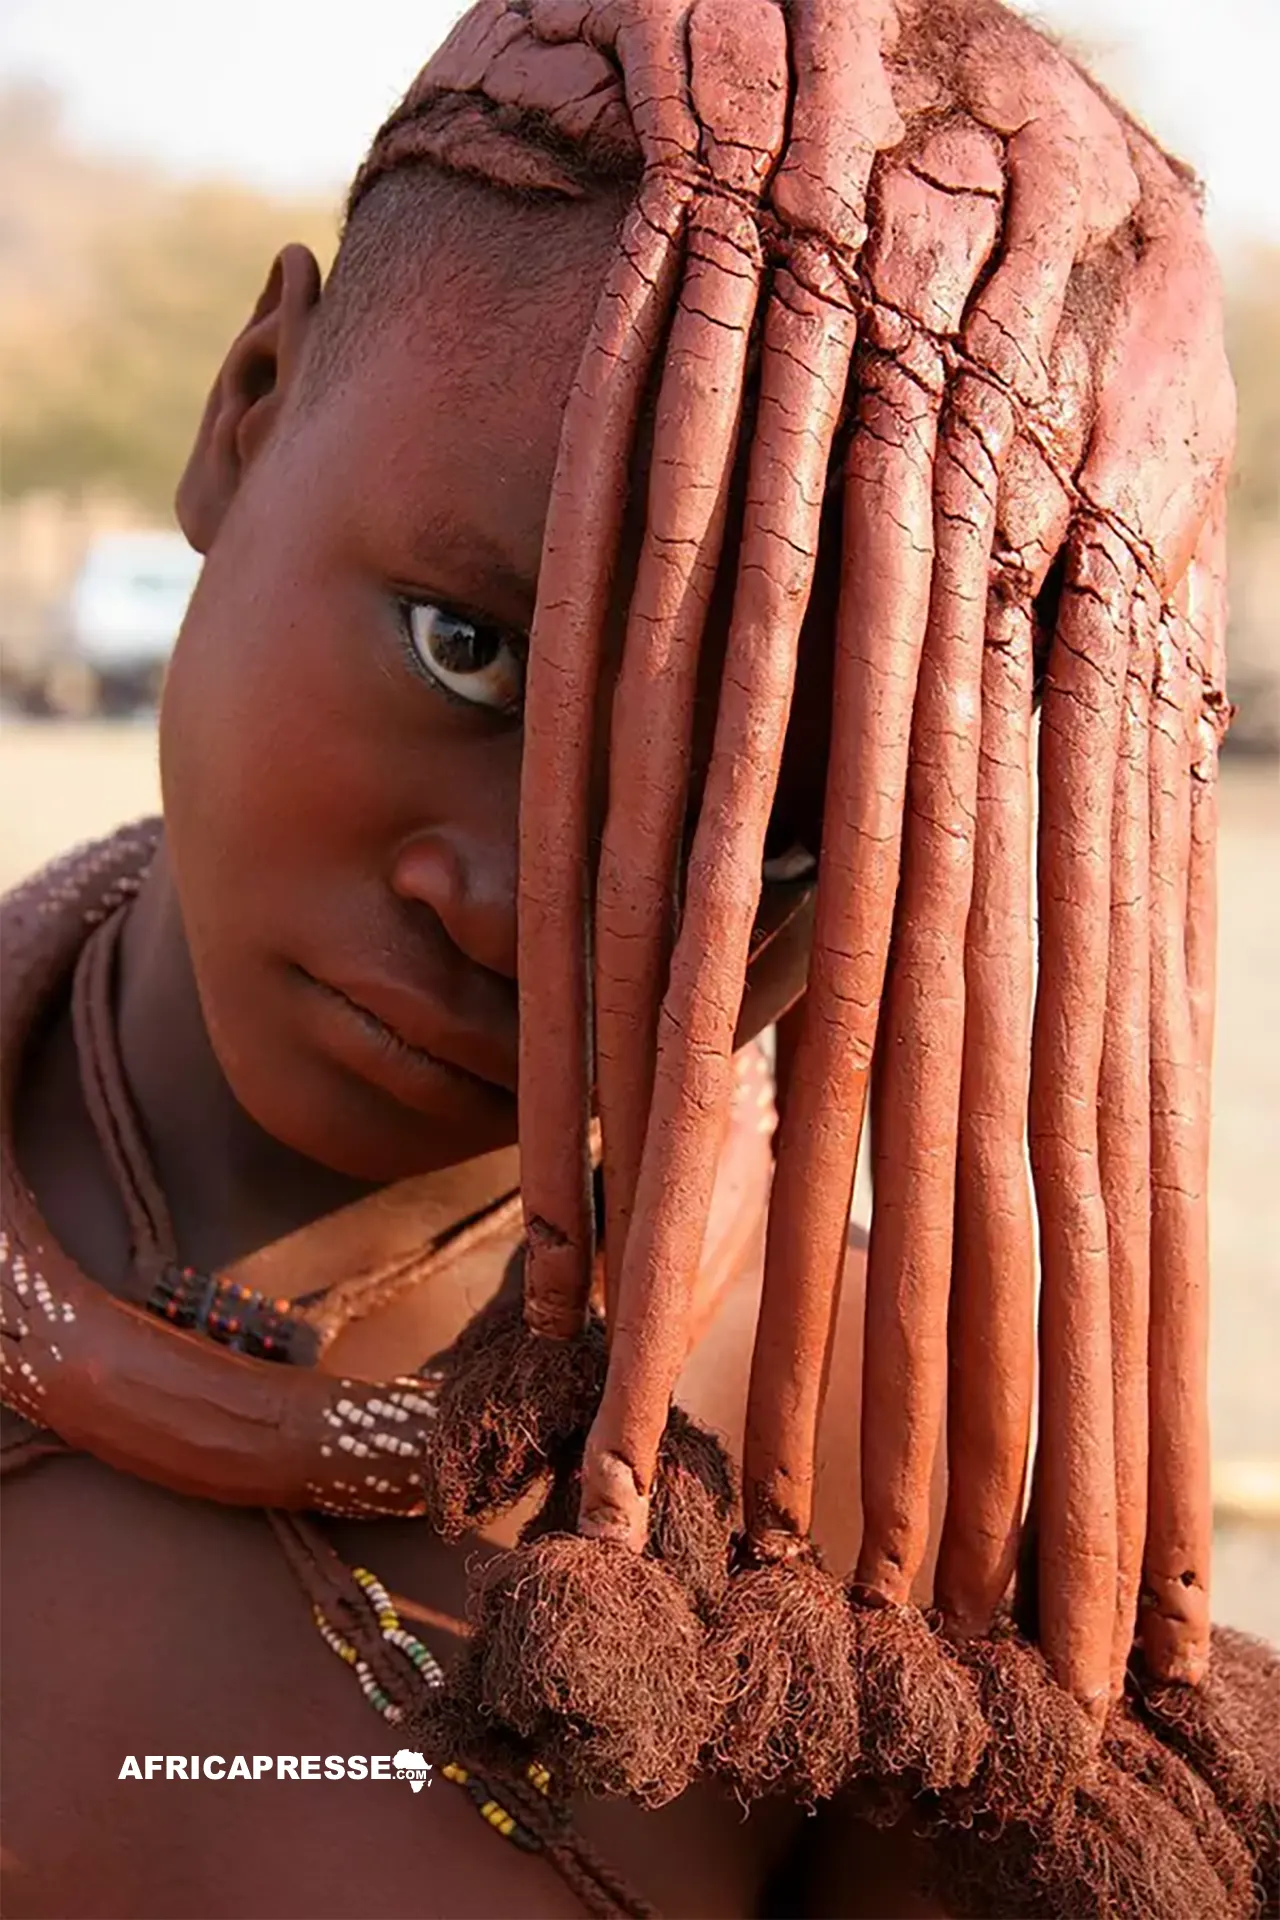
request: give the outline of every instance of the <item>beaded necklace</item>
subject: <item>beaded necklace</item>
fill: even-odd
[[[315,1524],[296,1514],[267,1514],[288,1561],[310,1601],[313,1622],[326,1646],[353,1672],[364,1698],[388,1725],[398,1726],[412,1721],[422,1687],[432,1692],[446,1685],[446,1673],[430,1649],[404,1626],[401,1615],[385,1585],[366,1566],[348,1567]],[[486,1824],[525,1853],[561,1852],[567,1830],[552,1805],[552,1775],[537,1761],[526,1762],[514,1790],[499,1790],[453,1755],[440,1769],[445,1779],[465,1792]],[[554,1827],[557,1846],[549,1847],[550,1832],[535,1832],[531,1817],[540,1825]]]
[[[445,1685],[444,1671],[430,1650],[405,1628],[385,1586],[366,1567],[351,1568],[351,1578],[360,1589],[384,1642],[407,1660],[420,1680],[432,1689]],[[544,1844],[499,1797],[489,1784],[453,1759],[441,1767],[443,1777],[466,1792],[485,1823],[525,1852],[541,1852]],[[405,1719],[406,1706],[390,1697],[354,1644],[334,1627],[318,1602],[313,1602],[312,1615],[321,1637],[338,1658],[353,1669],[364,1697],[388,1724],[397,1725]],[[540,1794],[549,1795],[552,1776],[540,1763],[530,1762],[526,1768],[526,1779]]]
[[[367,1567],[350,1568],[314,1522],[298,1514],[267,1510],[267,1519],[311,1607],[313,1621],[326,1645],[354,1674],[366,1700],[388,1725],[411,1725],[423,1699],[446,1684],[445,1672],[428,1647],[406,1628],[387,1588]],[[498,1788],[453,1756],[440,1768],[444,1778],[466,1795],[487,1826],[524,1853],[540,1856],[558,1873],[588,1913],[600,1920],[657,1920],[655,1909],[602,1860],[573,1826],[566,1803],[546,1766],[528,1760]]]
[[[445,1685],[445,1672],[428,1647],[404,1627],[398,1608],[383,1583],[367,1567],[349,1568],[316,1524],[298,1514],[268,1510],[266,1515],[288,1562],[310,1602],[314,1624],[328,1648],[354,1673],[365,1699],[388,1725],[411,1724],[424,1687],[430,1694]],[[452,1756],[440,1769],[445,1780],[465,1793],[487,1826],[524,1853],[540,1856],[558,1873],[587,1912],[601,1920],[658,1920],[654,1908],[605,1863],[575,1830],[548,1768],[536,1761],[527,1762],[499,1788]]]
[[[159,823],[149,823],[68,857],[6,898],[2,933],[7,986],[0,1012],[0,1051],[6,1071],[0,1110],[0,1144],[11,1150],[16,1069],[30,1035],[68,974],[82,974],[72,1009],[87,1104],[130,1224],[135,1253],[134,1304],[111,1299],[60,1252],[9,1150],[0,1155],[0,1377],[0,1473],[82,1450],[186,1494],[262,1507],[313,1610],[316,1627],[388,1725],[412,1719],[416,1696],[437,1691],[445,1677],[430,1650],[405,1629],[386,1589],[366,1568],[356,1577],[312,1524],[277,1503],[356,1515],[422,1513],[417,1460],[438,1383],[431,1370],[379,1384],[323,1378],[308,1364],[348,1319],[420,1283],[428,1270],[515,1220],[518,1194],[462,1225],[433,1253],[339,1285],[312,1309],[184,1269],[176,1255],[166,1202],[124,1095],[109,990],[121,907],[134,896],[154,850]],[[654,1911],[576,1832],[545,1768],[528,1763],[498,1793],[453,1757],[440,1771],[471,1799],[487,1826],[554,1868],[586,1912],[603,1920],[655,1920]],[[153,1428],[137,1421],[135,1404],[148,1379],[162,1339],[162,1403],[200,1409],[211,1430],[190,1434],[187,1423],[164,1425],[164,1471],[156,1471]],[[369,1490],[332,1480],[329,1455],[341,1472],[355,1453],[383,1470]],[[73,1413],[71,1439],[59,1433],[61,1412]],[[148,1434],[147,1451],[133,1450],[138,1431]]]

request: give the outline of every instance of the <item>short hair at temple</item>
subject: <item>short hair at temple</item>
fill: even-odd
[[[400,143],[396,163],[360,170],[349,195],[338,250],[325,282],[303,370],[302,399],[312,401],[345,373],[382,323],[419,308],[426,262],[437,277],[442,259],[456,277],[457,307],[464,313],[471,290],[512,260],[512,245],[519,233],[524,256],[537,258],[540,290],[551,295],[561,275],[582,272],[580,224],[564,217],[566,206],[582,203],[587,218],[619,227],[636,183],[635,167],[626,156],[597,148],[590,159],[557,140],[535,116],[469,110],[466,151],[448,136],[458,117],[444,101],[411,122],[419,152]],[[529,225],[542,229],[530,244]]]

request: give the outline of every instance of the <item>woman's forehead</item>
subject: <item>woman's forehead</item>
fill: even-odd
[[[361,523],[376,515],[403,563],[455,564],[470,584],[491,580],[498,605],[468,603],[510,624],[529,624],[564,408],[617,232],[617,208],[607,200],[523,203],[467,181],[423,177],[400,184],[421,187],[426,203],[410,234],[387,236],[399,281],[393,298],[360,316],[365,338],[354,343],[343,378],[319,399],[317,429],[346,474],[347,510]]]

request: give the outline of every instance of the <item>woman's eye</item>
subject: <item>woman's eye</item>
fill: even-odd
[[[414,653],[428,675],[447,692],[468,703],[504,712],[517,712],[523,701],[525,670],[524,653],[510,637],[497,629],[479,624],[427,602],[407,602],[406,607],[408,634]]]

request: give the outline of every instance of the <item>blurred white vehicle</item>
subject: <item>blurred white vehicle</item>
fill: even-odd
[[[177,532],[115,532],[98,536],[89,547],[69,597],[63,640],[50,658],[45,672],[44,701],[51,710],[79,718],[93,713],[127,711],[156,702],[163,675],[200,570],[201,560]]]

